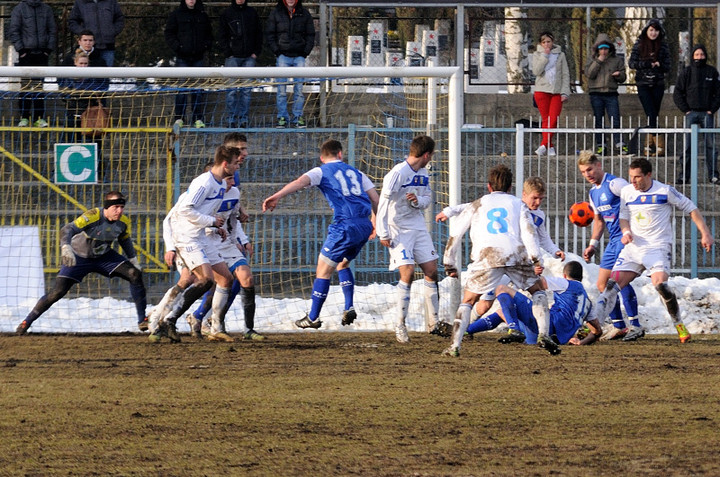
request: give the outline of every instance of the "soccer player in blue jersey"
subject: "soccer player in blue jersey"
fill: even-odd
[[[601,260],[597,283],[597,287],[600,292],[604,291],[611,274],[611,270],[620,252],[624,246],[619,221],[620,197],[620,190],[629,184],[625,179],[617,177],[605,172],[600,161],[595,154],[590,151],[581,151],[578,160],[578,166],[582,175],[593,186],[589,193],[590,203],[595,213],[592,230],[590,243],[583,253],[583,257],[588,263],[597,250],[605,229],[608,229],[609,239]],[[603,338],[608,340],[623,339],[628,332],[620,307],[621,302],[617,301],[610,314],[613,326]],[[621,291],[621,297],[628,317],[632,326],[639,327],[637,298],[633,287],[628,285]]]
[[[588,345],[599,339],[602,334],[602,329],[598,320],[591,315],[592,304],[581,282],[583,275],[582,265],[576,261],[570,261],[563,267],[563,278],[546,276],[541,277],[543,288],[553,292],[554,302],[549,312],[550,324],[550,334],[559,344]],[[538,325],[533,313],[533,303],[531,299],[506,285],[500,285],[495,289],[497,299],[501,306],[498,315],[508,323],[516,326],[525,336],[525,342],[529,344],[536,344],[538,337]],[[581,339],[576,336],[577,331],[582,327],[585,322],[591,332]]]
[[[280,190],[263,201],[263,211],[273,211],[282,197],[311,186],[317,186],[325,196],[334,212],[333,221],[328,228],[328,235],[319,254],[309,314],[294,323],[300,328],[320,329],[322,322],[318,318],[328,293],[333,270],[337,269],[340,283],[345,299],[345,305],[342,320],[342,325],[350,325],[357,317],[353,304],[354,278],[349,263],[358,255],[362,247],[374,233],[373,221],[369,218],[377,212],[378,196],[373,184],[366,175],[343,161],[342,146],[339,141],[330,139],[321,145],[320,156],[321,166],[312,169],[286,185]]]
[[[131,295],[135,303],[138,319],[138,327],[143,331],[147,329],[147,321],[145,317],[146,301],[146,292],[139,264],[130,234],[130,219],[123,214],[126,202],[124,195],[118,191],[111,191],[105,195],[103,207],[90,209],[75,220],[62,228],[60,234],[62,267],[59,272],[53,289],[39,300],[32,310],[16,329],[16,333],[20,335],[25,334],[32,323],[36,320],[55,303],[65,296],[73,285],[82,281],[84,277],[93,272],[109,277],[120,277],[130,282]],[[126,256],[122,256],[111,248],[116,239],[122,248]]]

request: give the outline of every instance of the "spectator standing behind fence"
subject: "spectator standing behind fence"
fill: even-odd
[[[639,99],[648,118],[648,128],[657,128],[657,120],[661,106],[665,88],[665,74],[670,71],[670,53],[668,45],[665,40],[666,34],[664,29],[658,19],[652,19],[646,25],[633,46],[628,66],[636,71],[635,78]],[[657,155],[662,153],[664,148],[664,137],[647,134],[645,142],[645,150],[650,154]]]
[[[679,73],[674,91],[673,98],[676,105],[685,115],[685,127],[689,128],[696,123],[701,128],[714,128],[714,115],[720,107],[720,82],[717,69],[707,63],[707,52],[704,45],[699,44],[693,47],[691,63]],[[705,133],[705,162],[707,169],[709,181],[720,186],[720,180],[717,167],[717,152],[714,134]],[[689,183],[691,152],[690,135],[686,135],[683,168],[676,179],[678,184]]]
[[[117,0],[75,0],[74,4],[68,19],[68,27],[74,34],[78,35],[85,30],[91,31],[95,37],[95,47],[107,66],[114,66],[116,37],[121,33],[124,27],[124,16]]]
[[[254,67],[262,49],[263,35],[260,21],[256,10],[248,5],[246,0],[231,0],[231,5],[222,12],[219,19],[218,42],[224,53],[226,67]],[[247,87],[241,87],[230,91],[227,96],[227,120],[230,128],[246,128],[248,124],[248,116],[251,88]]]
[[[567,100],[570,94],[569,79],[569,71],[565,55],[559,45],[554,45],[554,37],[551,32],[545,32],[540,34],[540,43],[531,59],[532,72],[536,76],[534,98],[542,119],[542,127],[557,128],[558,119],[562,109],[562,103]],[[556,152],[553,146],[553,132],[543,132],[541,146],[535,151],[538,156],[546,155],[555,156]]]
[[[47,66],[49,62],[49,55],[56,48],[57,34],[57,28],[52,9],[40,0],[23,0],[12,10],[8,38],[13,45],[19,56],[17,66]],[[31,91],[22,93],[20,101],[20,120],[17,126],[22,127],[28,126],[32,123],[35,127],[47,127],[48,123],[45,118],[44,95]],[[31,87],[39,82],[37,80],[30,83]]]
[[[311,52],[314,46],[316,33],[313,19],[309,12],[303,8],[301,0],[279,0],[276,6],[271,12],[267,21],[265,31],[266,43],[276,57],[276,65],[281,68],[304,67],[306,58]],[[289,114],[286,87],[287,79],[278,77],[277,94],[277,128],[286,128],[289,122],[293,127],[306,128],[306,122],[303,116],[304,98],[302,93],[303,85],[301,81],[295,80],[293,84],[293,94],[292,119]]]
[[[604,127],[621,128],[618,92],[619,84],[625,82],[626,77],[624,60],[616,56],[616,52],[614,44],[606,34],[600,33],[593,46],[592,56],[585,67],[585,74],[588,79],[588,90],[595,121],[595,128],[599,129]],[[604,143],[604,135],[599,132],[595,134],[596,149],[595,153],[601,155],[607,152]],[[613,133],[613,140],[618,153],[627,152],[627,148],[622,141],[620,133]],[[605,123],[605,115],[606,111],[609,120]]]
[[[202,0],[181,0],[178,8],[172,12],[168,18],[165,30],[165,39],[168,46],[176,53],[175,66],[180,67],[206,67],[205,56],[212,47],[213,37],[210,19],[205,12]],[[191,102],[191,124],[196,128],[205,128],[204,120],[205,94],[199,89],[189,94]],[[188,94],[177,94],[175,98],[175,123],[182,127],[186,109]]]

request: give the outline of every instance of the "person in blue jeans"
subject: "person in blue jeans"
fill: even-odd
[[[231,0],[231,4],[221,14],[219,20],[218,40],[226,59],[224,65],[228,67],[254,67],[262,49],[263,35],[260,21],[256,10],[248,5],[248,0]],[[248,127],[251,87],[245,86],[231,89],[227,96],[227,107],[226,111],[227,123],[230,128],[244,128]]]
[[[172,12],[168,18],[164,33],[166,42],[176,55],[176,67],[205,67],[205,56],[212,46],[213,38],[211,23],[209,17],[204,11],[202,0],[181,0],[178,8]],[[192,113],[191,124],[197,128],[202,128],[206,125],[203,120],[204,112],[205,94],[198,90],[190,94]],[[176,94],[174,115],[176,124],[183,125],[188,98],[186,94]]]
[[[685,127],[689,128],[696,123],[701,128],[714,128],[714,115],[720,107],[720,81],[718,71],[712,66],[707,64],[707,53],[704,45],[699,44],[693,47],[691,64],[679,73],[673,96],[675,104],[685,115]],[[709,182],[720,186],[720,178],[718,174],[717,159],[718,154],[714,134],[703,134],[705,142],[705,161]],[[677,184],[690,183],[689,176],[691,156],[691,146],[690,135],[687,135],[684,155],[683,168],[679,173],[677,179]]]
[[[266,23],[265,33],[266,43],[276,57],[276,65],[284,69],[292,67],[304,67],[306,58],[314,48],[316,32],[313,19],[310,13],[303,8],[301,0],[278,0],[277,5],[271,12]],[[289,125],[302,128],[307,126],[303,116],[304,98],[302,93],[303,83],[297,80],[293,80],[293,96],[292,117],[288,112],[287,86],[288,80],[280,77],[277,81],[277,128],[284,128]]]
[[[616,56],[614,44],[606,34],[600,33],[593,46],[593,52],[585,67],[585,74],[588,80],[588,89],[591,106],[593,110],[596,129],[611,128],[620,128],[620,112],[618,96],[618,85],[626,81],[625,65],[623,59]],[[604,135],[598,131],[595,135],[596,150],[594,152],[601,155],[608,153],[610,148],[604,142]],[[620,133],[613,133],[613,140],[618,153],[628,152],[621,138]],[[606,122],[605,118],[606,111],[608,118]]]

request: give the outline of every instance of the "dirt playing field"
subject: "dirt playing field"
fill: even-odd
[[[31,335],[0,337],[0,434],[0,475],[286,475],[439,476],[501,475],[720,475],[717,447],[720,442],[720,338],[716,335],[694,336],[692,342],[682,346],[675,336],[652,336],[635,343],[602,343],[586,348],[564,347],[561,356],[553,357],[536,347],[498,344],[496,334],[485,334],[465,343],[459,359],[439,355],[448,340],[412,333],[410,345],[399,345],[389,333],[303,333],[271,335],[266,342],[209,343],[185,338],[182,343],[153,345],[142,335],[100,336]]]

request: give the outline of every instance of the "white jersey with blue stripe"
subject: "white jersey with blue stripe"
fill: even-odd
[[[633,185],[625,186],[621,192],[621,199],[620,218],[629,221],[630,226],[635,246],[662,249],[669,248],[672,244],[675,234],[672,224],[673,207],[688,214],[698,208],[691,200],[669,185],[653,180],[650,188],[645,191],[636,190]]]
[[[594,186],[589,193],[589,201],[595,213],[600,215],[603,219],[608,230],[610,241],[617,240],[623,235],[619,225],[620,195],[622,188],[629,184],[626,180],[607,173],[606,172],[600,184]]]
[[[351,220],[361,218],[369,219],[372,211],[372,205],[366,191],[374,188],[373,184],[366,175],[348,164],[340,160],[325,163],[305,173],[310,179],[311,185],[319,188],[326,198],[334,213],[334,221]]]
[[[182,195],[171,211],[172,230],[174,235],[193,236],[198,236],[205,228],[214,225],[215,215],[222,203],[227,185],[224,180],[219,181],[208,171],[195,178],[191,183],[187,192]]]
[[[376,233],[381,240],[395,237],[401,233],[410,230],[427,231],[425,219],[423,210],[431,205],[432,195],[429,180],[429,175],[426,167],[415,171],[406,160],[392,168],[385,176],[383,180],[383,185],[379,200],[376,223]],[[410,203],[406,198],[407,193],[414,193],[418,199],[416,203]]]

